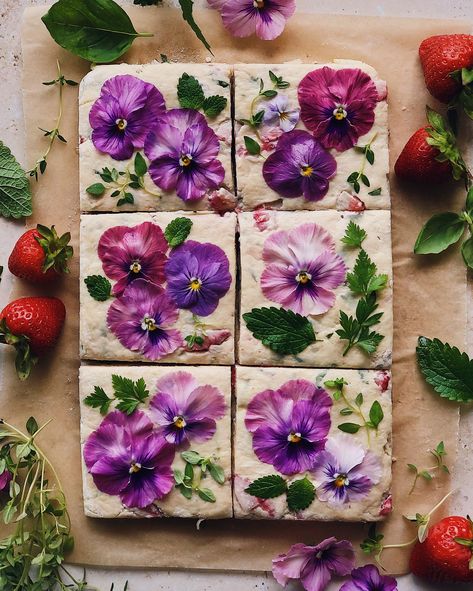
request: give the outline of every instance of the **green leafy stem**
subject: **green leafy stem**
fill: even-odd
[[[437,471],[449,474],[450,472],[448,467],[444,461],[444,456],[447,454],[443,440],[433,450],[429,450],[429,453],[434,457],[436,464],[433,466],[419,469],[415,464],[409,463],[407,465],[410,470],[415,474],[412,486],[409,492],[409,496],[413,493],[419,479],[422,478],[428,482],[432,481]]]
[[[173,469],[174,475],[175,486],[186,499],[190,500],[195,492],[202,501],[213,503],[217,501],[214,492],[210,489],[202,486],[202,481],[209,475],[214,481],[220,485],[224,484],[226,479],[224,470],[217,462],[217,458],[213,456],[205,457],[195,451],[185,451],[180,454],[185,463],[185,470]]]
[[[199,317],[194,314],[192,316],[193,326],[193,330],[191,334],[185,337],[184,341],[185,340],[190,348],[196,345],[200,346],[203,345],[206,334],[207,326]]]
[[[99,386],[95,386],[93,392],[84,399],[84,403],[88,406],[99,409],[102,415],[106,415],[108,412],[112,403],[116,401],[116,408],[121,411],[129,415],[133,413],[137,408],[147,400],[150,394],[146,386],[145,380],[141,378],[136,381],[114,374],[112,377],[112,384],[113,392],[112,397],[109,397],[103,388]]]
[[[307,476],[290,482],[279,475],[269,475],[257,479],[250,484],[245,490],[246,493],[261,499],[271,499],[281,496],[285,494],[289,511],[294,512],[302,511],[308,508],[312,503],[316,496],[315,486]]]
[[[363,153],[362,163],[360,169],[351,173],[347,178],[347,182],[353,186],[354,191],[358,194],[361,189],[361,183],[367,187],[372,186],[369,179],[365,172],[367,162],[368,164],[373,165],[375,161],[375,156],[372,145],[377,136],[376,132],[367,145],[363,146],[355,146],[355,148]],[[381,187],[380,187],[369,192],[369,195],[375,196],[381,194]]]

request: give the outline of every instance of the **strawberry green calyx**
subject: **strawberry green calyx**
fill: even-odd
[[[426,109],[429,126],[426,128],[429,134],[427,139],[427,143],[438,150],[441,153],[437,156],[436,160],[440,162],[450,162],[452,169],[453,179],[458,180],[467,176],[468,171],[457,144],[455,136],[441,115],[427,106]]]
[[[469,118],[473,119],[473,69],[466,68],[462,68],[451,73],[450,76],[460,84],[461,84],[461,90],[457,97],[452,101],[454,105],[459,104],[463,109]]]
[[[54,225],[49,228],[38,223],[37,228],[39,235],[35,238],[42,248],[45,254],[45,258],[42,271],[45,273],[52,268],[58,273],[69,273],[68,261],[73,255],[73,248],[69,244],[72,235],[68,232],[59,237],[55,229]]]
[[[29,339],[26,335],[14,335],[9,329],[4,318],[0,322],[0,344],[6,344],[15,347],[16,351],[15,366],[19,379],[22,381],[26,380],[29,376],[34,365],[37,363],[38,359],[31,351]]]

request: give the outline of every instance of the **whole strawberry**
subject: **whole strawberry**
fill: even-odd
[[[429,530],[426,540],[422,543],[418,542],[414,548],[410,560],[410,568],[414,575],[431,582],[473,582],[473,529],[471,520],[462,517],[454,516],[443,519]]]
[[[459,179],[465,174],[465,165],[457,146],[455,137],[446,124],[442,116],[431,109],[427,106],[427,116],[429,124],[417,130],[410,138],[397,159],[394,169],[397,177],[404,180],[426,183],[440,183],[452,178]]]
[[[11,345],[15,347],[17,352],[15,364],[19,378],[23,380],[28,377],[33,366],[39,358],[53,348],[57,341],[63,327],[66,313],[65,307],[60,299],[52,297],[24,297],[9,303],[0,313],[0,343]]]
[[[473,69],[473,35],[463,34],[453,34],[449,35],[441,35],[429,37],[422,42],[419,48],[419,54],[427,88],[432,95],[440,101],[446,104],[455,99],[461,91],[465,81],[469,81],[464,79],[462,84],[462,69]]]
[[[50,228],[38,224],[37,228],[26,231],[17,241],[9,258],[8,265],[11,273],[23,279],[36,283],[47,283],[57,278],[60,273],[69,273],[68,260],[73,256],[73,249],[69,244],[71,236],[67,233],[59,237],[54,226]]]

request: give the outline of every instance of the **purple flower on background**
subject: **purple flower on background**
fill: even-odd
[[[162,288],[142,279],[138,279],[132,282],[118,298],[111,304],[107,316],[107,325],[123,346],[132,351],[138,352],[151,361],[156,361],[172,353],[183,344],[182,336],[178,330],[170,328],[178,318],[178,311],[170,297],[166,294]]]
[[[133,227],[115,226],[105,231],[100,238],[98,246],[98,255],[102,262],[103,270],[108,277],[116,281],[112,293],[119,296],[133,280],[142,279],[158,284],[163,283],[165,279],[164,270],[168,245],[161,228],[157,225],[150,222],[145,222]]]
[[[158,426],[157,432],[169,443],[178,446],[193,441],[200,443],[212,438],[216,430],[216,420],[222,418],[226,410],[226,404],[223,396],[217,388],[209,385],[200,386],[190,373],[181,371],[168,374],[158,381],[156,393],[150,403],[151,417]]]
[[[93,478],[95,484],[100,491],[110,495],[119,495],[125,507],[145,508],[156,500],[160,500],[172,490],[174,483],[171,466],[174,459],[174,448],[154,432],[152,422],[139,410],[129,416],[119,411],[112,411],[102,422],[96,431],[91,434],[85,444],[83,453],[86,465]]]
[[[263,121],[266,125],[277,126],[284,132],[292,131],[299,121],[300,111],[298,108],[292,109],[289,106],[289,100],[287,96],[280,94],[273,99],[265,103],[265,109]]]
[[[335,294],[331,291],[343,283],[346,273],[346,267],[341,257],[335,253],[335,242],[329,233],[320,225],[313,223],[305,223],[289,231],[279,231],[270,235],[265,242],[263,250],[263,257],[266,267],[261,276],[261,287],[264,294],[268,299],[304,316],[322,314],[331,308],[335,302]]]
[[[336,174],[337,164],[332,155],[325,151],[321,144],[306,131],[298,130],[293,130],[281,136],[274,152],[265,161],[263,167],[263,176],[269,187],[284,197],[293,198],[302,196],[309,201],[319,201],[326,195],[329,185],[329,180]]]
[[[188,309],[198,316],[208,316],[217,308],[219,300],[228,292],[232,280],[229,270],[229,261],[224,251],[219,247],[210,243],[201,243],[189,240],[172,251],[165,268],[167,283],[167,290],[179,308]]]
[[[89,114],[89,121],[92,128],[92,140],[97,150],[108,154],[116,160],[125,160],[131,158],[135,149],[142,149],[147,135],[161,114],[165,112],[165,102],[162,94],[155,86],[130,75],[119,75],[108,80],[103,84],[100,96],[93,105]]]
[[[314,466],[312,470],[312,474],[316,484],[318,500],[335,504],[340,504],[359,501],[368,495],[372,487],[380,481],[382,470],[380,459],[372,452],[367,450],[357,441],[348,435],[341,434],[331,438],[326,442],[325,450],[318,455]]]
[[[321,143],[326,148],[334,148],[339,151],[344,151],[354,146],[357,142],[359,137],[367,133],[373,125],[375,118],[374,110],[379,99],[378,92],[374,83],[368,74],[359,69],[335,69],[325,66],[308,73],[300,83],[298,90],[299,102],[301,106],[301,118],[305,125]]]
[[[255,34],[263,40],[272,40],[279,36],[284,30],[287,20],[294,14],[296,7],[296,0],[207,0],[210,6],[217,9],[220,13],[225,27],[229,30],[232,35],[238,37],[247,37]]]
[[[1,491],[5,490],[8,486],[12,478],[12,473],[8,470],[4,470],[0,475],[0,491]]]
[[[161,117],[158,123],[148,135],[146,139],[144,149],[146,155],[150,161],[149,174],[157,186],[167,191],[175,190],[178,196],[184,201],[190,201],[202,198],[207,191],[218,188],[224,179],[225,173],[223,166],[217,158],[220,147],[218,138],[214,131],[210,128],[204,116],[197,111],[186,109],[172,109]]]
[[[273,559],[272,564],[273,575],[279,584],[286,586],[290,579],[299,580],[306,591],[324,591],[333,576],[347,576],[355,566],[355,555],[352,543],[346,540],[337,541],[336,537],[331,537],[314,546],[308,546],[300,543],[292,546],[286,554],[282,554]]]
[[[340,591],[397,591],[397,581],[393,577],[381,575],[377,567],[373,565],[367,565],[362,567],[354,569],[351,573],[352,580],[344,583],[340,589]]]
[[[245,420],[245,425],[248,431],[253,434],[253,450],[261,462],[272,464],[280,473],[290,475],[312,469],[317,457],[324,448],[331,422],[330,417],[331,399],[325,390],[306,380],[289,380],[277,390],[265,390],[255,395],[248,405]]]

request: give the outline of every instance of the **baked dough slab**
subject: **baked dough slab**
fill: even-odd
[[[131,190],[135,198],[135,203],[117,207],[117,199],[110,196],[111,190],[105,196],[95,197],[86,193],[86,188],[93,184],[101,181],[96,172],[105,167],[114,168],[121,171],[133,163],[134,154],[130,160],[118,161],[96,149],[91,139],[92,130],[89,121],[89,112],[94,102],[98,99],[103,84],[114,76],[128,74],[155,85],[164,97],[167,110],[180,107],[177,95],[177,86],[180,77],[185,73],[195,77],[200,82],[206,96],[220,95],[227,99],[226,108],[215,118],[207,119],[208,123],[218,136],[220,143],[219,159],[225,170],[225,178],[222,184],[222,191],[234,193],[231,158],[232,138],[230,66],[223,64],[204,64],[157,63],[144,65],[132,65],[126,64],[98,66],[85,76],[80,84],[79,103],[79,121],[80,203],[81,211],[144,211],[207,210],[212,209],[207,196],[197,201],[184,202],[174,191],[163,191],[156,186],[148,174],[145,175],[145,184],[150,190],[162,194],[161,198],[154,197],[139,189]]]
[[[384,518],[380,513],[382,504],[389,496],[391,481],[391,449],[392,411],[390,377],[390,373],[364,370],[344,370],[334,369],[313,371],[309,369],[283,368],[259,368],[237,367],[236,378],[236,389],[237,395],[234,449],[235,458],[234,469],[234,513],[236,518],[265,519],[293,519],[327,521],[378,521]],[[384,411],[384,417],[379,426],[377,432],[371,430],[369,441],[366,430],[361,428],[356,434],[344,435],[363,445],[378,457],[382,466],[382,474],[378,484],[372,487],[367,496],[359,501],[342,504],[330,504],[316,498],[308,508],[298,513],[293,513],[288,510],[285,495],[262,501],[245,492],[245,488],[256,479],[267,475],[279,473],[272,465],[261,462],[253,451],[252,434],[245,428],[245,416],[249,402],[258,393],[268,389],[276,390],[289,380],[302,379],[307,380],[323,388],[325,381],[342,378],[348,383],[345,387],[346,394],[352,401],[359,392],[363,393],[364,401],[362,407],[363,412],[367,414],[373,402],[378,401]],[[346,402],[342,399],[334,402],[331,411],[331,425],[328,438],[342,434],[337,425],[350,421],[357,422],[357,417],[340,415],[340,411],[346,406]],[[305,475],[313,481],[311,472],[287,478],[289,483]]]
[[[95,485],[82,457],[84,507],[86,516],[100,518],[139,518],[154,517],[215,518],[227,518],[232,516],[231,461],[231,372],[229,367],[217,367],[210,370],[205,367],[170,368],[153,366],[110,366],[82,366],[80,370],[80,406],[81,418],[80,425],[81,451],[90,434],[97,429],[103,419],[98,410],[84,404],[84,399],[93,391],[95,386],[101,387],[110,395],[112,391],[112,375],[117,374],[135,381],[143,377],[150,392],[150,399],[155,394],[157,380],[176,371],[184,371],[190,373],[200,385],[211,385],[218,388],[224,397],[226,404],[226,414],[217,423],[216,432],[210,440],[202,443],[192,443],[190,449],[196,451],[206,457],[214,455],[219,458],[217,463],[224,469],[226,479],[224,485],[219,485],[209,476],[204,479],[203,486],[212,490],[216,498],[216,503],[202,501],[195,493],[191,499],[186,499],[177,489],[173,489],[165,498],[157,503],[147,511],[129,509],[122,504],[118,496],[113,496],[100,492]],[[183,471],[185,466],[178,449],[172,467]],[[147,412],[148,402],[144,405],[140,405],[139,409]]]
[[[390,211],[367,211],[360,213],[330,211],[290,212],[260,210],[252,213],[246,212],[239,215],[241,264],[241,291],[239,351],[239,363],[243,365],[268,366],[371,368],[387,368],[391,367],[393,331],[392,300],[392,267]],[[343,309],[349,316],[354,315],[358,299],[349,289],[346,282],[333,290],[336,297],[335,304],[325,314],[309,317],[316,333],[317,340],[298,355],[279,355],[254,338],[243,319],[243,314],[257,308],[273,306],[279,308],[279,304],[272,302],[264,296],[260,284],[261,276],[266,266],[262,256],[265,242],[275,231],[290,231],[307,222],[319,224],[330,233],[336,245],[336,251],[343,259],[349,271],[353,268],[359,249],[346,246],[341,242],[350,219],[368,232],[362,246],[376,265],[379,273],[386,273],[389,277],[388,284],[378,295],[379,312],[384,312],[380,322],[372,328],[384,336],[376,352],[369,356],[354,346],[345,357],[343,353],[346,342],[339,339],[335,332],[339,326],[339,312]]]
[[[264,146],[261,154],[266,158],[272,153],[275,142],[264,125],[259,130],[260,138],[250,126],[241,124],[241,120],[250,118],[252,101],[259,94],[261,79],[265,89],[273,89],[274,85],[269,76],[269,70],[291,85],[286,89],[277,89],[278,94],[288,98],[290,109],[299,108],[298,95],[298,84],[310,71],[327,66],[334,69],[351,68],[359,68],[368,74],[373,80],[381,97],[386,96],[386,84],[372,67],[362,62],[347,60],[334,60],[334,63],[312,64],[294,62],[283,64],[235,64],[235,120],[237,180],[238,193],[242,198],[244,208],[248,210],[266,204],[283,210],[346,209],[353,207],[372,209],[390,209],[388,135],[388,106],[385,98],[376,104],[374,125],[367,134],[359,138],[358,145],[363,146],[372,140],[372,148],[375,154],[375,162],[371,167],[368,163],[365,171],[369,178],[371,186],[367,187],[362,185],[358,197],[363,203],[348,198],[354,193],[352,187],[346,180],[353,171],[359,171],[364,156],[359,150],[352,148],[344,152],[330,151],[337,161],[337,174],[331,179],[327,195],[320,201],[311,202],[303,198],[283,198],[266,184],[262,174],[264,158],[249,155],[246,150],[244,137],[248,136]],[[254,111],[264,110],[266,100],[257,101]],[[368,192],[378,188],[382,189],[380,195],[370,196]],[[296,129],[307,130],[300,119]]]
[[[89,295],[84,280],[88,276],[105,274],[97,252],[97,247],[101,236],[107,229],[117,226],[133,227],[145,222],[152,222],[159,225],[163,232],[168,224],[178,217],[186,217],[192,220],[192,227],[188,239],[204,243],[209,242],[218,246],[224,251],[229,261],[229,268],[232,279],[228,292],[221,298],[215,311],[208,316],[200,319],[205,323],[207,334],[219,335],[219,331],[226,331],[229,337],[220,344],[211,345],[207,351],[195,352],[188,352],[182,347],[158,361],[162,363],[195,364],[206,365],[210,364],[231,365],[234,361],[235,279],[236,275],[235,248],[235,234],[236,216],[232,212],[221,216],[211,213],[201,213],[191,214],[183,212],[163,213],[133,213],[85,215],[81,216],[80,299],[80,350],[82,359],[116,361],[148,361],[142,354],[126,349],[108,328],[106,319],[108,310],[113,300],[109,299],[103,302],[97,301]],[[180,331],[183,338],[193,333],[195,326],[193,315],[189,310],[180,309],[177,323],[172,327]]]

